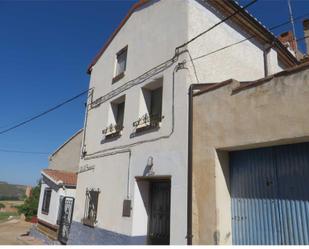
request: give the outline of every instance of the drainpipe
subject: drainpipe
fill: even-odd
[[[264,47],[263,51],[264,67],[264,75],[265,77],[269,76],[271,72],[270,71],[269,64],[270,66],[269,60],[270,60],[269,56],[270,58],[271,45],[267,44]]]
[[[186,235],[187,241],[187,245],[192,245],[192,236],[193,238],[192,231],[192,141],[193,133],[192,129],[193,105],[193,91],[194,85],[190,85],[188,96],[188,158],[187,187],[187,237]]]

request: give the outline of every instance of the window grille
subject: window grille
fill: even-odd
[[[97,217],[98,199],[100,191],[98,190],[91,189],[87,189],[86,192],[86,197],[85,210],[83,222],[86,225],[93,227],[97,221]]]

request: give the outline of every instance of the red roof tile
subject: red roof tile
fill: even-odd
[[[73,172],[61,171],[60,170],[44,169],[42,172],[42,174],[46,175],[55,182],[62,181],[64,185],[75,186],[76,186],[77,180],[77,173]]]

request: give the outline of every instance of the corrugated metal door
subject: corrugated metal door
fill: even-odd
[[[309,220],[309,190],[308,186],[309,172],[309,143],[302,143],[302,144],[279,146],[241,151],[232,152],[230,156],[232,211],[232,216],[233,244],[262,244],[266,245],[281,244],[308,244]]]

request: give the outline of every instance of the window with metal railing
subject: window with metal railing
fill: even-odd
[[[113,138],[118,137],[120,136],[123,129],[124,118],[125,104],[125,95],[111,102],[111,110],[109,116],[109,124],[102,132],[104,136],[105,134],[105,139]]]
[[[133,123],[133,125],[136,129],[136,132],[140,132],[156,128],[159,128],[160,122],[161,122],[163,118],[162,113],[162,93],[163,89],[162,84],[157,87],[151,89],[147,88],[143,88],[142,91],[146,106],[146,113],[139,118],[138,120]]]

